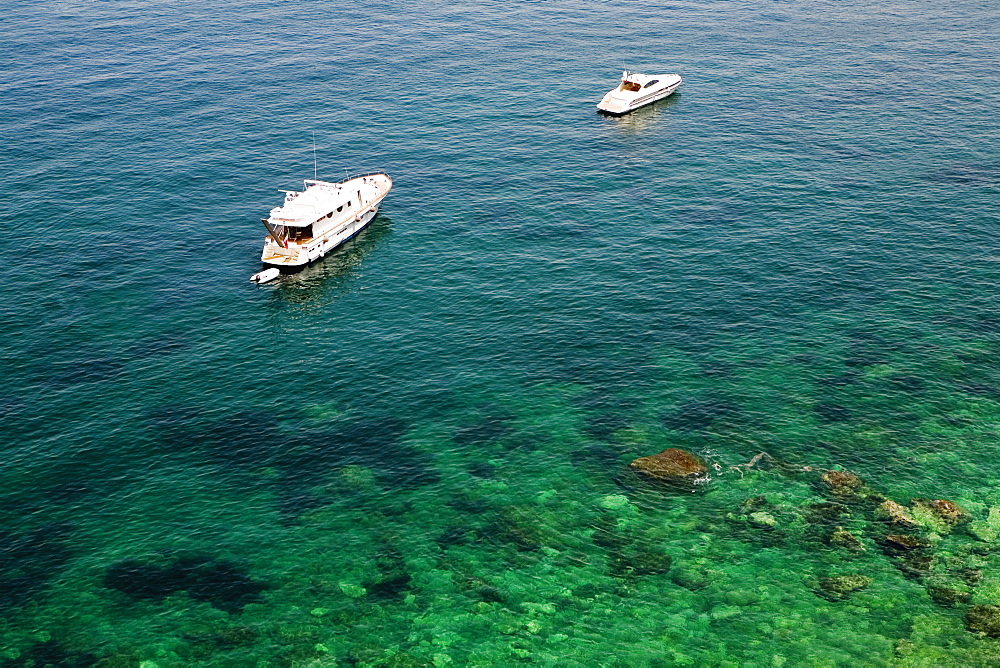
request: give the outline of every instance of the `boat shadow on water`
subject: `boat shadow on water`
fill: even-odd
[[[375,248],[392,231],[392,220],[387,216],[379,214],[366,227],[353,238],[325,256],[309,264],[291,268],[282,268],[282,276],[272,284],[273,289],[270,296],[269,306],[276,309],[288,304],[301,305],[315,303],[323,297],[343,288],[367,254]]]

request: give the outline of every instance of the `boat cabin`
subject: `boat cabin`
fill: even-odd
[[[268,220],[265,224],[279,242],[307,243],[315,237],[324,233],[351,211],[353,193],[337,184],[313,181],[306,181],[304,191],[286,191],[283,205],[272,210]]]
[[[622,81],[618,89],[619,91],[635,93],[652,87],[661,81],[655,78],[649,78],[648,76],[631,72],[626,70],[623,74]]]

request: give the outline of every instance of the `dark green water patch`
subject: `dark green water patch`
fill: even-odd
[[[283,487],[279,491],[278,511],[286,524],[291,524],[302,514],[329,504],[332,500],[327,497],[294,488]]]
[[[454,431],[452,436],[456,443],[462,446],[475,446],[489,444],[513,432],[510,423],[514,415],[498,406],[483,406],[476,409],[477,416],[475,420],[461,426]]]
[[[860,374],[853,372],[848,372],[831,376],[826,376],[818,379],[819,384],[831,387],[844,387],[857,383],[860,377]]]
[[[675,409],[662,418],[664,426],[681,431],[701,431],[719,422],[735,420],[740,414],[740,407],[736,402],[727,397],[720,395],[703,395],[685,400]]]
[[[52,580],[58,577],[61,569],[72,556],[71,543],[74,527],[64,523],[48,523],[23,532],[0,532],[0,608],[9,610],[21,606],[42,592]]]
[[[574,451],[571,459],[572,465],[606,476],[610,479],[615,477],[629,458],[629,454],[619,446],[604,442],[589,442],[582,445]]]
[[[281,474],[273,483],[278,486],[284,511],[291,514],[298,503],[305,509],[320,504],[310,500],[310,488],[325,481],[333,471],[347,466],[358,465],[370,468],[379,484],[386,487],[407,489],[432,484],[440,478],[428,455],[405,446],[401,440],[407,429],[407,422],[393,417],[345,418],[325,424],[307,424],[295,415],[272,413],[263,410],[238,412],[217,420],[208,420],[204,411],[186,407],[172,407],[153,414],[151,422],[164,447],[198,453],[220,467],[247,472],[274,466]]]
[[[45,382],[55,387],[65,387],[75,385],[108,381],[118,377],[124,370],[124,364],[116,357],[97,357],[53,362],[47,369]]]
[[[851,411],[845,406],[839,404],[822,402],[814,405],[814,412],[824,420],[830,422],[841,422],[850,420],[851,416]]]
[[[466,544],[475,540],[476,536],[472,528],[465,526],[452,526],[447,528],[439,535],[434,539],[438,546],[444,549],[454,545],[459,545]]]
[[[486,524],[479,532],[480,538],[500,546],[509,546],[521,552],[540,550],[545,545],[555,545],[560,543],[559,533],[546,523],[546,515],[538,509],[528,506],[508,506],[497,511],[493,519]]]
[[[227,652],[235,649],[252,647],[259,639],[260,635],[258,631],[250,626],[241,625],[222,628],[214,631],[188,634],[185,639],[189,642],[191,658],[197,660],[207,660],[214,654],[221,652]]]
[[[245,605],[262,601],[261,592],[267,589],[267,585],[251,579],[244,569],[232,562],[199,555],[189,555],[158,561],[123,560],[109,567],[105,573],[103,581],[105,587],[118,591],[133,599],[161,600],[178,591],[186,591],[192,599],[207,602],[220,609],[230,613],[239,612]]]
[[[149,335],[128,346],[125,351],[126,356],[131,359],[141,360],[154,359],[158,357],[166,357],[175,355],[190,349],[192,345],[191,337],[188,333],[178,332],[168,332],[160,334]]]
[[[599,439],[606,439],[612,436],[616,432],[629,426],[628,418],[620,414],[606,413],[605,414],[591,415],[586,418],[585,432],[589,435]]]
[[[1000,401],[1000,387],[993,385],[982,383],[964,383],[956,385],[959,389],[971,395],[975,396],[988,398],[996,401]]]
[[[21,398],[11,395],[0,395],[0,419],[7,421],[12,419],[25,410],[26,406],[25,402]]]
[[[88,668],[92,666],[100,665],[98,656],[87,651],[76,652],[54,640],[49,640],[32,645],[15,659],[5,659],[0,665],[6,668]]]
[[[954,164],[942,169],[929,172],[925,175],[925,179],[933,183],[971,187],[995,186],[1000,183],[1000,166],[996,165],[972,163],[968,164]]]
[[[376,552],[375,558],[378,574],[375,579],[363,583],[369,599],[375,601],[398,601],[401,595],[409,589],[412,578],[407,571],[403,555],[395,548],[390,545],[384,545]]]

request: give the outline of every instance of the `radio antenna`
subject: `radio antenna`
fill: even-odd
[[[314,163],[314,180],[317,180],[317,166],[316,147],[315,136],[315,132],[313,129],[312,134],[313,143]]]

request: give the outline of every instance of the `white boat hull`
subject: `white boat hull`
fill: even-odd
[[[299,242],[291,241],[283,245],[270,236],[266,238],[261,258],[262,263],[275,267],[300,267],[315,261],[321,258],[358,234],[374,219],[384,198],[392,184],[388,176],[381,174],[386,183],[377,187],[377,193],[366,199],[359,205],[345,212],[345,217],[334,226],[317,237]],[[353,190],[355,182],[361,182],[363,178],[373,179],[372,174],[339,182],[348,190]]]
[[[681,77],[674,75],[665,75],[662,82],[663,86],[655,86],[649,90],[643,88],[635,92],[624,90],[622,86],[608,92],[597,106],[598,110],[604,113],[614,115],[622,115],[666,98],[677,90],[682,82]],[[637,75],[647,79],[653,79],[642,75]],[[627,71],[625,75],[632,75]]]

